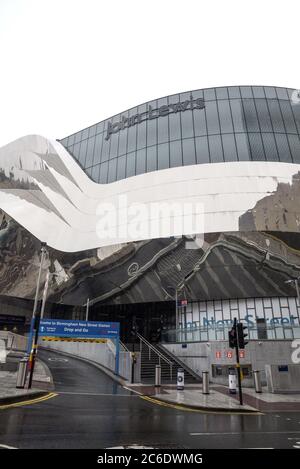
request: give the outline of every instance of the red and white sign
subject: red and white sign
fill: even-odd
[[[230,360],[233,356],[233,352],[231,351],[227,351],[227,358],[230,358]]]
[[[239,350],[239,357],[241,358],[245,358],[245,351],[243,350]]]
[[[216,351],[216,353],[215,354],[217,359],[220,359],[221,357],[221,351]]]

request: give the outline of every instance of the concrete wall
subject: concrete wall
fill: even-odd
[[[209,371],[210,379],[213,383],[228,384],[228,379],[223,377],[212,378],[212,365],[235,365],[235,351],[229,348],[228,341],[213,341],[215,342],[202,343],[204,342],[181,344],[182,343],[172,344],[163,344],[167,349],[185,363],[197,373],[201,375],[202,371]],[[268,340],[266,341],[250,341],[245,350],[245,357],[240,359],[241,365],[251,365],[252,370],[260,370],[262,379],[264,385],[266,384],[265,365],[270,364],[279,365],[292,364],[292,360],[291,355],[294,350],[291,346],[292,342],[291,340],[274,341]],[[253,377],[243,379],[243,386],[253,386]],[[227,356],[229,352],[233,353],[231,358]]]
[[[107,343],[94,343],[76,342],[42,341],[39,343],[45,348],[52,350],[60,351],[72,354],[72,355],[88,359],[105,367],[114,372],[115,370],[115,346],[111,341],[107,341]],[[127,380],[131,380],[131,361],[130,352],[120,351],[119,360],[119,375]]]
[[[0,331],[0,339],[5,342],[6,348],[8,351],[11,350],[15,350],[26,351],[27,341],[27,337],[23,336],[7,331]]]

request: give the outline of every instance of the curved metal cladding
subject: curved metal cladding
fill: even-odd
[[[51,302],[80,305],[89,298],[96,303],[134,303],[174,299],[174,289],[184,281],[190,300],[294,295],[294,290],[285,280],[300,276],[299,237],[300,207],[299,201],[300,147],[299,139],[300,117],[298,100],[293,91],[282,88],[233,87],[199,91],[167,98],[136,108],[133,121],[125,120],[134,110],[129,111],[76,134],[61,143],[38,136],[24,137],[0,149],[0,294],[28,298],[34,296],[41,240],[47,243],[49,253],[43,277],[48,267],[58,275],[52,277],[50,292]],[[152,215],[152,203],[171,205],[175,202],[192,204],[194,214],[202,216],[203,230],[178,233],[169,225],[162,234],[160,228],[169,217],[163,212]],[[116,176],[124,163],[126,170],[120,180],[102,184],[92,181],[82,168],[89,164],[87,158],[93,146],[93,161],[99,172],[106,163],[109,176],[112,165],[116,164]],[[129,206],[137,202],[143,205],[145,223],[155,220],[154,228],[148,237],[134,228],[134,220],[123,217],[124,197]],[[119,152],[125,135],[127,153],[104,161],[104,145],[109,145],[109,159],[117,138]],[[133,156],[134,152],[135,172],[142,160],[146,166],[135,176],[128,172]],[[107,218],[105,231],[100,223],[104,206],[113,215]],[[77,143],[85,156],[80,165],[74,158]],[[138,148],[142,127],[145,131],[146,147]],[[155,152],[156,166],[148,166],[148,155]],[[135,136],[135,150],[129,152],[132,131]],[[169,141],[159,143],[163,135],[162,124],[167,132]],[[201,118],[205,125],[205,135],[198,135]],[[150,125],[157,141],[151,145]],[[166,148],[169,160],[165,160],[160,148]],[[203,242],[191,239],[189,235],[199,235]],[[97,140],[101,140],[101,153],[97,153]],[[177,109],[175,105],[185,103],[186,108]],[[138,160],[141,149],[146,159]],[[178,147],[182,158],[176,160]],[[64,147],[70,143],[70,152]]]

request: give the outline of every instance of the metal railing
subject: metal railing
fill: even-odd
[[[130,351],[126,345],[120,340],[119,343],[121,347],[122,351],[129,352],[130,354]]]
[[[143,344],[148,348],[149,354],[149,361],[151,358],[151,352],[158,356],[159,361],[159,365],[161,365],[161,360],[168,364],[170,368],[170,380],[172,380],[173,372],[172,367],[173,369],[173,362],[165,357],[159,350],[157,350],[155,346],[154,346],[146,339],[138,333],[136,334],[140,341],[140,351],[142,354],[142,348]]]

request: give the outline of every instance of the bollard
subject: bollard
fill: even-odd
[[[160,387],[161,385],[161,367],[160,365],[156,365],[155,368],[155,387]]]
[[[236,372],[234,368],[229,368],[229,393],[232,394],[236,394],[236,383],[237,379]]]
[[[27,372],[28,358],[24,358],[20,360],[18,370],[17,377],[16,388],[21,388],[23,389],[25,385]]]
[[[209,394],[209,375],[208,371],[203,371],[202,374],[202,393],[205,394]]]
[[[255,392],[258,393],[262,393],[262,389],[261,380],[260,371],[258,370],[254,370],[256,371],[253,371],[254,376]]]
[[[184,370],[182,368],[178,368],[177,373],[177,390],[184,390]]]

